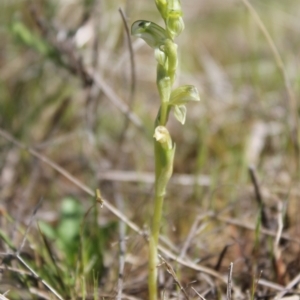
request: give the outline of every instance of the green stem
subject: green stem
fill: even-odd
[[[163,204],[164,196],[160,196],[156,194],[154,202],[154,212],[151,229],[151,233],[149,241],[149,275],[148,279],[149,295],[149,300],[157,300],[157,281],[158,249],[158,242],[159,238],[160,224],[162,213]]]
[[[168,114],[168,102],[164,102],[161,104],[160,113],[159,123],[161,126],[165,126],[167,122]]]
[[[162,148],[159,142],[154,141],[155,165],[155,188],[154,207],[152,219],[150,236],[149,241],[149,272],[148,276],[149,298],[151,300],[157,300],[157,277],[158,273],[157,269],[158,261],[158,246],[160,229],[160,225],[162,216],[162,212],[164,199],[166,187],[167,182],[164,180],[166,176],[164,176],[165,172],[164,164],[162,162]]]
[[[152,219],[151,229],[149,241],[149,275],[148,279],[149,293],[149,300],[157,300],[157,280],[158,250],[158,246],[163,206],[164,199],[166,192],[166,187],[170,178],[172,174],[173,168],[173,162],[175,150],[175,144],[169,149],[164,148],[168,143],[163,146],[159,141],[155,141],[154,147],[155,151],[155,190],[154,207]]]
[[[154,145],[155,153],[155,188],[154,207],[152,219],[151,230],[149,240],[149,271],[148,278],[149,300],[157,300],[158,294],[157,282],[158,268],[158,247],[160,228],[164,198],[165,196],[167,184],[171,176],[173,168],[173,162],[175,150],[175,146],[168,149],[157,141],[156,140]],[[171,88],[174,82],[178,62],[177,59],[177,45],[171,40],[167,40],[165,43],[165,52],[168,58],[168,65],[162,65],[158,64],[157,69],[157,86],[161,100],[161,104],[158,118],[159,124],[154,124],[156,125],[165,126],[167,122],[169,111],[168,106],[170,98]],[[157,8],[162,7],[157,0]]]

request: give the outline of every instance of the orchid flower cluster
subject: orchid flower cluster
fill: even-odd
[[[161,103],[155,123],[154,138],[155,164],[155,195],[151,231],[149,237],[149,274],[148,278],[149,294],[149,300],[157,300],[157,283],[158,245],[160,225],[163,206],[163,202],[166,192],[166,187],[173,171],[173,163],[175,151],[175,145],[166,126],[170,112],[172,111],[175,117],[181,124],[185,124],[187,111],[186,104],[191,101],[200,101],[198,92],[195,86],[191,85],[185,85],[172,89],[175,80],[178,64],[177,45],[173,40],[184,31],[184,25],[180,0],[155,0],[156,6],[164,21],[165,27],[164,28],[153,22],[145,20],[139,20],[133,23],[131,30],[131,34],[144,40],[154,51],[155,58],[157,62],[157,77],[156,81]]]

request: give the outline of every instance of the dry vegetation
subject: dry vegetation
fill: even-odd
[[[155,84],[155,64],[152,51],[140,40],[132,40],[135,68],[133,77],[128,40],[118,7],[122,8],[129,24],[138,19],[160,20],[153,1],[81,0],[0,0],[0,244],[1,258],[0,299],[98,299],[147,299],[147,234],[153,190],[153,151],[152,147],[153,123],[159,102]],[[259,22],[244,0],[184,0],[182,4],[186,29],[178,40],[180,52],[180,70],[176,84],[194,84],[200,91],[201,103],[189,107],[187,124],[182,128],[171,118],[170,126],[177,148],[174,175],[169,187],[165,207],[161,243],[160,287],[165,299],[226,299],[228,266],[233,262],[231,299],[271,299],[300,294],[300,188],[299,120],[300,42],[300,0],[278,0],[250,1],[264,25]],[[103,208],[95,204],[95,189],[100,189],[104,202]],[[272,48],[267,33],[277,48]]]

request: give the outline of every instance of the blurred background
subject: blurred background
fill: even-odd
[[[31,242],[25,242],[36,269],[42,267],[32,258],[35,252],[46,259],[37,249],[46,247],[49,253],[55,253],[58,262],[68,256],[70,261],[58,264],[64,274],[75,274],[78,243],[78,231],[72,233],[72,228],[82,229],[82,217],[94,203],[93,198],[61,174],[9,140],[7,134],[49,158],[93,190],[100,189],[103,198],[115,206],[140,227],[147,229],[151,212],[153,185],[153,125],[158,110],[159,100],[155,82],[156,64],[152,50],[141,40],[129,37],[133,52],[131,56],[128,34],[120,10],[128,26],[138,19],[150,20],[163,25],[153,1],[115,0],[1,0],[0,6],[0,191],[1,251],[9,251],[7,240],[18,249],[25,229],[32,219],[34,209],[42,198],[36,217],[41,223],[39,231],[33,224]],[[165,205],[162,234],[176,255],[187,245],[183,256],[226,274],[229,263],[233,260],[236,289],[243,295],[252,287],[252,280],[263,270],[262,279],[284,286],[300,272],[300,218],[299,152],[300,34],[300,2],[296,0],[255,0],[250,3],[240,0],[182,0],[185,30],[177,39],[180,61],[175,85],[192,84],[198,88],[201,102],[189,104],[186,124],[182,126],[171,115],[168,126],[177,146],[173,178],[169,186]],[[128,228],[122,229],[118,218],[106,208],[98,209],[94,219],[88,221],[99,227],[98,233],[87,231],[86,236],[97,237],[97,247],[86,253],[87,261],[96,254],[100,290],[110,295],[117,290],[119,248],[122,237],[127,240],[124,283],[126,293],[143,299],[146,287],[147,245],[143,238]],[[218,297],[219,284],[204,280],[193,268],[183,268],[180,277],[185,287],[192,283],[210,299]],[[71,283],[64,279],[65,289],[44,270],[49,276],[48,280],[67,298],[81,285],[74,279]],[[2,293],[17,279],[9,272],[0,287]],[[275,294],[263,285],[256,288],[257,295]],[[36,284],[26,283],[18,278],[18,287],[25,289]],[[166,278],[163,282],[172,295],[173,287]],[[92,286],[96,283],[89,276],[88,285]],[[275,241],[276,233],[286,237]],[[72,222],[66,222],[69,212]],[[97,265],[93,261],[90,271]],[[280,225],[283,219],[283,233]]]

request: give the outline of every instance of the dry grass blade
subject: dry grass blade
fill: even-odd
[[[34,278],[38,280],[54,295],[58,298],[58,299],[63,300],[63,297],[47,282],[38,275],[34,270],[34,269],[29,266],[23,259],[20,255],[12,253],[1,253],[0,255],[5,257],[8,256],[16,258],[30,273]],[[24,274],[23,271],[22,273]],[[20,273],[19,271],[18,273]]]
[[[35,295],[40,298],[42,299],[49,300],[53,300],[53,296],[51,294],[47,293],[44,291],[42,291],[36,288],[31,287],[30,290],[29,288],[31,294]]]
[[[284,211],[282,202],[279,202],[278,205],[277,221],[278,225],[277,234],[274,240],[273,250],[275,263],[275,267],[277,275],[277,281],[280,283],[284,282],[283,278],[286,273],[286,264],[283,262],[281,253],[280,244],[283,228]]]
[[[45,287],[49,289],[58,299],[63,300],[63,297],[51,286],[35,272],[22,258],[20,255],[16,255],[16,257],[23,266],[29,270],[33,275],[43,283]]]
[[[185,256],[188,249],[193,239],[196,234],[197,228],[200,221],[208,215],[206,214],[202,215],[200,215],[196,217],[195,221],[194,221],[192,226],[187,237],[181,250],[180,255],[179,257],[182,258]]]
[[[100,180],[118,181],[123,182],[139,182],[153,184],[154,182],[154,173],[144,172],[125,171],[121,170],[110,170],[108,171],[104,171],[98,174],[97,177]],[[211,186],[211,181],[209,176],[201,175],[196,176],[187,174],[174,174],[170,180],[170,183],[178,185],[187,186],[193,186],[196,184],[200,186]]]
[[[43,200],[43,198],[41,198],[35,207],[29,222],[29,224],[26,229],[25,233],[19,248],[17,251],[18,256],[21,252],[25,244],[26,239],[29,231],[34,220],[37,212],[41,205]]]
[[[214,277],[220,281],[221,283],[226,284],[226,279],[218,272],[214,270],[207,267],[202,266],[190,261],[188,261],[184,259],[182,259],[176,255],[175,255],[170,251],[164,247],[160,245],[159,244],[159,249],[164,255],[182,265],[197,271],[205,273]]]
[[[176,274],[171,265],[161,256],[158,257],[163,261],[163,263],[166,267],[167,272],[171,275],[174,281],[180,289],[180,290],[183,294],[186,300],[189,300],[189,297],[187,293],[183,287],[178,279]]]
[[[233,225],[246,229],[253,231],[255,231],[255,226],[251,224],[248,224],[243,221],[228,218],[220,216],[211,216],[214,218],[220,221]],[[300,240],[296,238],[292,237],[287,234],[281,234],[281,238],[284,240],[293,242],[299,244],[300,244]],[[274,237],[276,237],[277,234],[278,233],[267,229],[262,228],[260,232],[263,234]]]
[[[300,281],[300,274],[298,274],[295,278],[286,285],[285,289],[276,295],[275,300],[278,300],[282,298],[294,288],[294,286],[296,286]]]
[[[139,117],[131,111],[129,107],[124,103],[114,91],[104,80],[99,74],[95,74],[94,79],[96,85],[100,88],[101,88],[104,93],[109,99],[122,113],[126,115],[129,120],[139,129],[143,131],[144,129],[143,125]]]
[[[193,291],[201,298],[199,299],[206,300],[203,296],[196,291],[194,287],[192,287]]]
[[[32,276],[32,273],[28,271],[26,271],[13,267],[12,267],[5,265],[6,266],[0,265],[0,269],[1,271],[8,270],[12,272],[14,272],[18,274],[29,276]]]
[[[126,244],[125,238],[126,232],[126,227],[124,222],[120,221],[119,222],[119,263],[118,284],[118,291],[116,299],[119,300],[123,299],[122,298],[123,290],[124,270],[125,266]],[[122,211],[123,209],[124,211],[124,201],[123,197],[119,191],[118,187],[116,187],[115,195],[114,196],[116,200],[118,209]]]
[[[221,265],[226,253],[227,253],[228,248],[232,245],[230,244],[226,245],[225,245],[221,252],[219,256],[219,258],[214,268],[217,272],[220,269]]]
[[[136,81],[135,62],[134,57],[134,53],[129,30],[128,24],[127,24],[125,15],[122,9],[120,7],[119,9],[120,15],[121,15],[125,30],[126,34],[127,42],[128,40],[128,45],[130,56],[131,75],[131,81],[130,98],[130,102],[129,107],[132,107],[133,99],[135,91]]]
[[[276,291],[283,291],[285,290],[284,286],[281,285],[273,282],[271,282],[262,278],[258,281],[258,285],[259,285],[270,288]]]
[[[257,202],[260,208],[261,218],[263,226],[267,228],[269,227],[268,220],[265,210],[264,204],[260,188],[256,172],[254,166],[249,166],[248,170],[249,170],[251,180],[254,187],[255,194]]]

